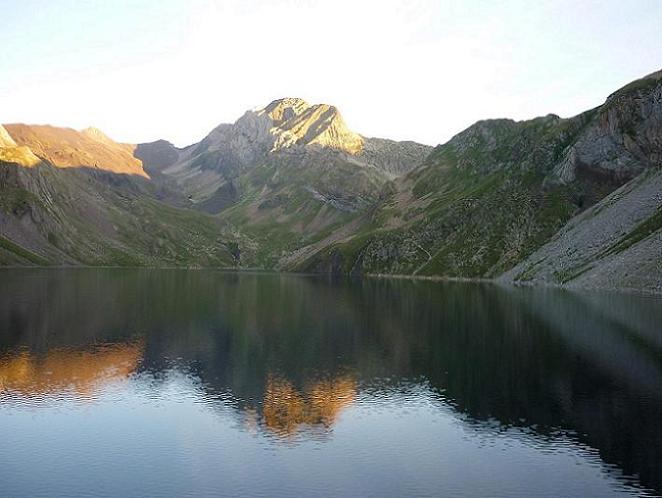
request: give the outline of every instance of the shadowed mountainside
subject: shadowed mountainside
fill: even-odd
[[[230,249],[232,239],[223,239],[223,222],[208,215],[178,206],[186,202],[175,194],[134,175],[120,175],[90,168],[58,168],[43,160],[28,168],[14,162],[0,164],[0,265],[40,265],[61,264],[65,265],[180,266],[234,266],[235,260]]]
[[[581,280],[577,285],[624,286],[654,290],[662,290],[661,236],[658,212],[662,204],[658,172],[662,164],[662,71],[630,84],[611,95],[603,105],[567,120],[551,115],[527,121],[491,120],[478,122],[433,151],[423,165],[395,182],[374,211],[352,230],[300,251],[298,256],[287,261],[285,267],[309,271],[432,275],[494,278],[520,264],[516,273],[507,273],[503,279],[568,284],[590,267],[596,280]],[[648,260],[641,273],[647,273],[647,279],[622,280],[628,265],[604,256],[620,254],[627,248],[630,254],[622,257],[631,267]],[[598,230],[586,220],[600,212],[606,229]],[[619,223],[610,221],[609,210],[620,213]],[[566,266],[565,253],[571,253],[576,262]],[[531,255],[548,243],[553,245],[540,255]],[[562,233],[565,241],[565,251],[558,244]]]

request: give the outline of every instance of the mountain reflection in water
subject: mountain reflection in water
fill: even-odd
[[[69,391],[87,399],[98,389],[102,388],[103,384],[124,380],[135,371],[142,357],[142,342],[125,344],[108,344],[88,350],[64,350],[58,349],[50,351],[43,356],[20,350],[17,354],[0,357],[0,396],[4,393],[27,396],[57,395]]]
[[[72,350],[55,349],[42,356],[25,351],[0,357],[0,400],[21,397],[40,397],[74,395],[80,400],[92,400],[95,391],[103,389],[105,385],[128,380],[137,370],[142,361],[143,341],[127,343],[97,345],[88,349]],[[356,398],[357,384],[349,375],[309,382],[300,391],[289,381],[281,376],[270,374],[266,379],[263,399],[260,404],[261,415],[257,414],[256,407],[243,406],[244,415],[253,420],[254,427],[264,427],[276,435],[286,437],[296,434],[301,428],[319,426],[323,429],[330,429],[340,412]]]
[[[243,433],[289,448],[294,441],[304,453],[307,441],[333,448],[342,443],[344,459],[369,472],[371,458],[383,472],[399,453],[419,451],[417,472],[431,471],[416,480],[417,490],[392,488],[388,473],[381,475],[385,495],[443,494],[452,476],[443,474],[439,441],[456,429],[434,429],[448,418],[465,437],[487,438],[508,448],[521,443],[542,455],[596,454],[602,477],[570,477],[558,468],[559,483],[569,485],[566,495],[659,494],[662,490],[662,302],[656,298],[628,295],[503,288],[493,286],[389,280],[338,281],[309,277],[221,273],[208,271],[104,270],[18,270],[4,272],[0,286],[0,419],[15,420],[20,406],[48,410],[50,403],[30,405],[32,397],[106,405],[104,395],[112,393],[112,407],[133,398],[133,410],[158,400],[150,424],[165,427],[196,416],[195,406],[205,406],[227,427],[228,416],[234,420],[231,444]],[[454,459],[476,458],[488,450],[479,445],[474,455],[461,437],[454,448],[448,441],[445,450]],[[309,473],[310,488],[283,488],[282,495],[311,492],[330,478]],[[478,478],[466,478],[466,488],[454,494],[469,496],[484,492]],[[356,488],[341,488],[352,480],[334,483],[345,493],[379,494],[367,482]],[[499,479],[526,480],[514,462]],[[540,491],[555,473],[546,468],[532,483]],[[476,471],[486,472],[490,465],[509,465],[507,458],[485,461]],[[493,495],[518,494],[491,481]],[[197,426],[187,439],[193,441],[206,430]],[[399,433],[420,439],[398,442]],[[374,432],[369,448],[360,445]],[[203,442],[188,451],[203,452]],[[0,471],[0,482],[12,479]],[[409,467],[400,461],[398,473]],[[235,447],[241,455],[246,446]]]
[[[302,425],[315,426],[319,425],[327,429],[331,427],[342,410],[353,402],[356,396],[356,383],[347,376],[334,379],[326,379],[311,383],[301,391],[297,390],[289,381],[283,378],[271,375],[267,378],[263,408],[264,425],[278,435],[288,436],[297,432]]]

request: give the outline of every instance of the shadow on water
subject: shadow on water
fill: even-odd
[[[628,295],[505,288],[483,285],[396,280],[331,280],[313,277],[224,273],[208,271],[104,270],[24,270],[3,272],[0,281],[0,392],[32,397],[70,389],[82,396],[92,396],[96,385],[133,376],[148,376],[155,382],[164,382],[170,372],[181,371],[197,380],[209,402],[231,407],[242,425],[286,440],[308,429],[328,436],[338,415],[365,393],[377,396],[423,383],[438,393],[439,407],[452,407],[477,432],[523,428],[544,440],[564,436],[596,449],[602,460],[651,490],[662,491],[662,311],[659,299]]]

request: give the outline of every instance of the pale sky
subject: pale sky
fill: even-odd
[[[415,140],[432,145],[441,143],[479,119],[501,117],[524,119],[552,112],[567,117],[602,103],[608,94],[627,82],[662,68],[662,0],[529,0],[525,1],[471,0],[226,0],[138,0],[132,1],[0,0],[0,121],[78,127],[96,126],[118,141],[137,143],[163,138],[182,146],[201,140],[217,123],[234,121],[245,111],[284,96],[298,96],[314,103],[336,104],[350,127],[363,135]]]

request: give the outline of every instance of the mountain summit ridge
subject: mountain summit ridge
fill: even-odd
[[[144,177],[148,177],[142,166],[141,161],[134,157],[134,146],[115,142],[97,129],[91,128],[80,131],[69,128],[63,128],[46,125],[32,125],[16,123],[3,125],[18,145],[30,148],[35,155],[59,168],[77,168],[86,167],[118,174],[124,174]]]
[[[162,168],[164,175],[175,180],[194,202],[202,203],[218,195],[226,197],[226,190],[235,191],[238,185],[229,185],[249,170],[268,164],[281,163],[281,169],[292,166],[314,168],[335,164],[342,170],[341,163],[352,166],[345,172],[378,178],[373,183],[381,183],[407,172],[419,165],[432,148],[415,142],[397,142],[384,139],[366,138],[348,128],[340,112],[335,106],[327,104],[311,104],[299,97],[288,97],[274,100],[264,107],[247,111],[232,124],[224,123],[217,126],[200,142],[182,149],[169,148],[171,155],[178,155],[177,160]],[[142,144],[141,152],[148,153],[149,144]],[[145,164],[148,170],[158,166],[154,164]],[[311,191],[320,192],[316,187],[309,185]],[[163,153],[163,143],[158,146]]]
[[[308,104],[305,100],[294,97],[289,97],[273,101],[263,109],[257,112],[258,115],[267,115],[272,121],[271,133],[276,137],[272,150],[276,150],[299,145],[317,145],[343,151],[355,155],[363,151],[364,138],[348,128],[338,109],[334,106],[327,104]]]
[[[265,107],[247,111],[233,124],[220,124],[204,139],[211,145],[239,145],[257,148],[271,152],[294,147],[317,146],[329,148],[355,155],[360,153],[363,149],[364,140],[362,136],[349,129],[337,107],[327,104],[310,104],[303,99],[294,96],[274,100]],[[241,134],[241,140],[234,135]]]

